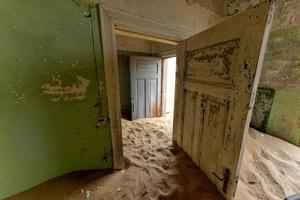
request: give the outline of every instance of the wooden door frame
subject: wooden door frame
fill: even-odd
[[[193,33],[179,27],[170,26],[145,18],[112,8],[104,4],[99,4],[99,14],[101,27],[100,30],[102,42],[104,66],[106,81],[106,87],[108,103],[110,122],[113,157],[113,169],[120,169],[124,168],[123,148],[122,139],[121,116],[120,95],[117,57],[116,36],[116,28],[142,34],[177,42],[185,39],[192,35]]]
[[[170,58],[176,57],[176,50],[172,51],[166,55],[162,56],[162,75],[161,80],[162,84],[161,91],[161,116],[165,116],[166,114],[166,104],[167,106],[166,98],[166,94],[167,76],[167,68],[168,66],[166,60]]]

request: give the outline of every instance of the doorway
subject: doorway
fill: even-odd
[[[146,118],[151,118],[162,117],[173,112],[175,87],[176,65],[175,49],[176,45],[163,42],[150,40],[151,39],[137,38],[136,36],[120,34],[117,31],[116,39],[118,67],[120,100],[121,108],[121,118],[128,120],[134,120]]]
[[[165,78],[165,115],[169,115],[173,116],[174,110],[175,85],[176,73],[176,57],[171,57],[163,60],[164,64],[164,70],[166,71]]]
[[[116,37],[119,83],[120,87],[121,117],[122,139],[125,164],[124,174],[130,174],[130,179],[135,181],[136,185],[134,191],[138,192],[133,199],[158,199],[163,196],[167,199],[179,199],[183,196],[189,199],[196,197],[202,200],[203,192],[212,199],[220,200],[224,199],[204,174],[182,150],[178,146],[173,144],[173,118],[175,87],[176,65],[175,49],[177,45],[172,45],[150,40],[122,35],[117,34]],[[187,187],[186,177],[191,181]],[[122,181],[125,185],[128,179],[124,178]],[[124,186],[120,186],[123,191]],[[205,182],[205,186],[201,185]]]
[[[218,189],[226,198],[231,199],[234,195],[236,184],[236,177],[239,173],[240,167],[240,160],[242,156],[245,142],[244,133],[248,126],[252,110],[251,110],[263,61],[265,49],[274,10],[274,5],[269,2],[265,2],[251,9],[246,12],[228,19],[212,28],[182,40],[178,38],[174,41],[181,41],[177,48],[178,68],[176,78],[176,88],[173,142],[183,149],[204,172]],[[155,28],[139,24],[137,27],[130,26],[118,17],[113,17],[109,11],[101,12],[102,30],[106,30],[103,35],[102,39],[104,51],[104,64],[109,72],[107,82],[112,85],[107,89],[111,90],[108,100],[113,99],[119,96],[118,85],[115,74],[117,73],[115,58],[116,51],[115,46],[115,26],[120,26],[125,29],[151,35],[159,35],[163,38],[173,35],[168,31],[163,31],[155,25]],[[118,143],[122,137],[118,103],[114,99],[109,107],[112,118],[110,125],[116,127],[116,132],[112,131],[112,144],[118,155],[113,158],[122,158],[120,154],[122,145]],[[142,125],[137,124],[132,133],[144,130]],[[144,137],[137,147],[141,147],[146,144],[148,140]],[[157,139],[161,137],[160,130],[156,130]],[[236,29],[228,29],[229,24],[234,25]],[[134,157],[139,157],[144,152],[138,152]],[[152,135],[144,131],[146,138]],[[165,150],[158,147],[157,151],[161,152]],[[129,142],[137,144],[138,139]],[[161,32],[167,32],[167,35],[161,35]],[[153,127],[162,127],[154,123]],[[143,159],[147,160],[151,152]]]

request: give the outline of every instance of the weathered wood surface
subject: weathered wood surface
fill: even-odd
[[[111,133],[112,144],[113,150],[113,159],[114,169],[121,169],[124,167],[123,148],[122,138],[121,117],[121,110],[120,99],[118,71],[117,58],[116,42],[115,33],[115,27],[110,16],[109,16],[105,10],[100,7],[101,32],[102,40],[103,54],[105,73],[107,94],[109,113]]]
[[[265,2],[241,14],[233,17],[212,28],[190,38],[179,44],[177,51],[177,74],[173,141],[184,149],[187,153],[206,174],[227,199],[233,199],[238,179],[239,171],[239,162],[243,155],[244,133],[248,128],[258,82],[260,75],[264,53],[269,33],[269,28],[272,20],[274,5],[269,2]],[[214,174],[223,179],[226,169],[230,170],[230,176],[228,182],[228,187],[224,188],[224,182],[219,180]]]

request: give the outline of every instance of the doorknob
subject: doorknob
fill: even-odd
[[[224,174],[224,177],[222,178],[218,176],[215,172],[212,172],[213,174],[218,180],[223,182],[223,192],[226,193],[227,193],[227,190],[230,178],[230,171],[227,167]]]

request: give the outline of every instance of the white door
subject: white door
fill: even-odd
[[[131,72],[131,86],[132,108],[132,119],[134,120],[142,118],[160,117],[161,101],[161,58],[151,57],[134,56],[130,58]]]
[[[265,2],[239,15],[233,17],[212,28],[181,42],[178,47],[177,54],[177,73],[174,121],[174,135],[173,139],[193,160],[205,173],[227,199],[233,198],[239,174],[239,162],[243,154],[244,135],[248,130],[251,113],[262,65],[264,53],[274,8],[269,2]]]

